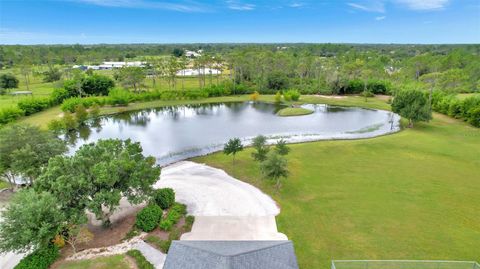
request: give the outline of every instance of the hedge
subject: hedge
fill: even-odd
[[[135,259],[136,264],[138,268],[139,269],[155,269],[155,268],[143,255],[139,250],[133,249],[126,252],[127,255]]]
[[[437,112],[453,117],[460,119],[462,119],[467,122],[476,127],[480,127],[480,95],[472,96],[461,100],[454,96],[443,92],[438,91],[433,93],[432,98],[432,109]]]
[[[25,112],[19,108],[17,107],[9,107],[1,109],[0,110],[0,125],[8,124],[8,123],[12,122],[25,115]]]
[[[178,203],[174,203],[174,204],[168,212],[165,218],[161,221],[159,226],[162,230],[166,231],[170,231],[172,229],[173,225],[175,225],[182,216],[186,215],[187,211],[186,210],[186,206],[182,204]]]
[[[23,258],[13,269],[47,269],[59,256],[59,251],[57,247],[52,245],[45,248],[38,249]]]
[[[33,98],[28,98],[20,100],[17,105],[20,109],[24,111],[26,116],[42,111],[52,106],[52,99],[48,98],[39,98],[31,97]]]

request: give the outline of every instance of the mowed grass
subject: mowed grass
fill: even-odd
[[[192,160],[223,169],[238,178],[259,187],[273,198],[282,209],[277,219],[278,228],[294,242],[296,254],[301,268],[329,268],[331,259],[383,259],[480,260],[480,130],[448,117],[436,114],[432,122],[416,125],[414,129],[408,129],[396,134],[366,140],[328,141],[290,145],[292,150],[288,156],[290,175],[278,194],[273,187],[273,183],[262,178],[258,164],[253,161],[250,155],[253,150],[247,149],[236,156],[236,167],[232,167],[231,157],[218,153]]]
[[[135,268],[133,262],[134,261],[128,261],[126,255],[112,255],[114,256],[109,256],[92,259],[87,260],[69,261],[64,262],[56,268],[59,269],[83,269],[87,268],[92,269],[126,269]]]
[[[315,111],[299,107],[288,107],[282,109],[277,112],[277,115],[285,117],[290,116],[299,116],[304,115],[311,114]]]

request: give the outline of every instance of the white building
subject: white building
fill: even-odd
[[[86,66],[86,69],[99,70],[108,70],[120,68],[127,66],[128,67],[145,67],[146,63],[146,62],[137,61],[129,62],[111,62],[107,61],[105,62],[104,62],[100,65],[90,65]],[[83,69],[83,66],[75,65],[74,64],[73,68],[78,68]]]
[[[175,74],[178,76],[196,76],[205,74],[206,75],[219,75],[221,74],[221,70],[208,68],[200,69],[192,69],[191,68],[187,69],[180,70]]]
[[[186,50],[185,52],[185,56],[191,58],[200,57],[201,55],[201,50],[197,51],[198,52]]]

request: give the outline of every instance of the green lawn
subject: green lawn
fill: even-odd
[[[429,259],[452,260],[480,260],[480,130],[456,120],[436,114],[433,121],[395,134],[366,140],[326,141],[291,145],[292,151],[288,157],[291,174],[279,193],[274,192],[273,183],[262,179],[258,166],[250,156],[251,148],[241,152],[236,159],[236,168],[232,169],[231,158],[219,153],[193,159],[225,170],[236,177],[257,186],[274,198],[281,208],[281,214],[277,217],[278,229],[293,240],[301,268],[329,268],[331,259]]]
[[[284,108],[277,112],[277,115],[286,117],[287,116],[299,116],[304,115],[311,114],[315,111],[312,110],[299,107],[286,107],[288,108]]]
[[[127,259],[125,255],[112,255],[114,256],[109,256],[92,259],[86,260],[73,261],[63,262],[57,269],[86,269],[84,268],[93,269],[128,269],[133,268],[130,263],[125,259]]]

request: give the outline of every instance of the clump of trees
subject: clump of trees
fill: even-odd
[[[109,92],[115,85],[114,81],[110,78],[106,76],[95,74],[84,76],[70,80],[64,81],[64,88],[68,94],[63,99],[76,96],[87,96],[96,95],[94,96],[103,95],[108,95]]]
[[[18,88],[19,81],[14,75],[10,74],[1,74],[0,77],[0,95],[2,95],[6,93],[6,90],[16,88]]]
[[[27,268],[38,261],[50,249],[55,249],[54,244],[59,247],[67,243],[75,250],[77,244],[91,240],[93,235],[86,229],[86,210],[90,211],[106,225],[110,225],[110,216],[118,208],[121,198],[125,197],[130,203],[135,204],[150,200],[153,192],[152,185],[160,176],[160,168],[155,163],[155,158],[143,156],[140,144],[116,139],[103,140],[82,146],[73,156],[60,155],[65,152],[65,145],[57,140],[49,133],[30,126],[12,126],[0,130],[0,166],[2,174],[10,176],[20,174],[30,179],[31,187],[21,190],[15,194],[7,209],[1,212],[2,220],[0,224],[0,252],[14,251],[21,252],[34,250],[35,255],[22,262],[27,264]],[[47,256],[42,258],[46,261],[50,259]],[[19,164],[20,160],[26,164]]]
[[[393,100],[392,105],[392,111],[396,113],[409,120],[409,128],[413,127],[414,122],[425,121],[429,121],[432,117],[430,106],[428,99],[425,94],[421,91],[417,90],[403,90],[398,92]]]
[[[275,186],[278,191],[281,187],[281,179],[287,178],[289,173],[288,168],[286,156],[290,152],[290,148],[286,145],[286,141],[282,139],[278,140],[275,145],[272,151],[267,144],[267,139],[264,135],[259,135],[254,138],[252,142],[252,146],[254,150],[252,153],[252,158],[256,161],[260,163],[260,167],[263,174],[265,178],[271,179],[275,181]]]

